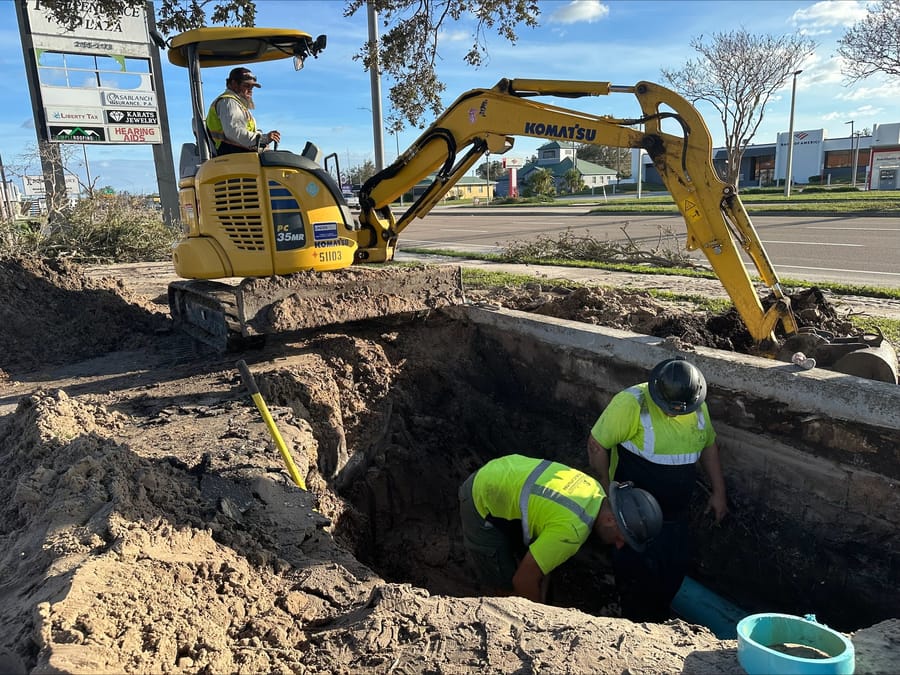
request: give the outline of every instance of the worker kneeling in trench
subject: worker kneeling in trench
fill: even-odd
[[[483,586],[495,595],[518,595],[536,602],[546,602],[550,572],[575,554],[592,533],[605,543],[620,549],[626,545],[640,552],[662,530],[662,514],[658,503],[651,494],[628,483],[611,482],[607,492],[595,478],[560,463],[518,455],[508,455],[492,460],[468,477],[459,490],[461,523],[465,547],[476,569]]]

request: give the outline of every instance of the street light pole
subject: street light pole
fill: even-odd
[[[856,141],[854,130],[854,120],[844,123],[851,125],[851,149],[850,149],[852,161],[852,165],[851,186],[855,187],[856,183],[856,177],[857,169],[854,152],[854,144]]]
[[[787,163],[785,189],[785,197],[790,197],[791,193],[792,171],[793,148],[794,142],[794,122],[795,100],[797,76],[803,71],[798,70],[793,73],[793,78],[791,102],[789,128]]]

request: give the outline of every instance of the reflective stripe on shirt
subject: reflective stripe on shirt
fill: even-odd
[[[574,500],[546,486],[535,485],[537,481],[543,472],[553,463],[548,460],[542,460],[528,476],[521,489],[519,501],[524,546],[529,546],[531,542],[528,520],[528,502],[531,495],[540,496],[552,501],[573,513],[590,529],[593,525],[594,519]]]
[[[631,387],[625,390],[636,399],[640,408],[640,420],[643,430],[643,448],[639,448],[632,440],[623,441],[620,445],[627,450],[655,464],[682,465],[692,464],[699,460],[702,449],[695,452],[675,454],[661,453],[656,455],[655,448],[655,437],[650,413],[645,403],[642,390],[637,387]],[[698,428],[701,432],[705,429],[706,421],[701,408],[696,412]]]

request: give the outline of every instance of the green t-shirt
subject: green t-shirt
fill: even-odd
[[[599,482],[582,472],[553,461],[538,477],[534,486],[546,489],[545,495],[530,493],[528,500],[528,526],[530,542],[529,549],[543,573],[547,574],[576,553],[589,536],[605,495]],[[489,462],[475,474],[472,491],[474,505],[482,517],[490,515],[507,520],[521,520],[520,495],[525,481],[542,460],[518,455],[508,455]],[[551,498],[547,494],[558,494],[584,512],[582,516]]]

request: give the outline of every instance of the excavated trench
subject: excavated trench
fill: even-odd
[[[458,524],[457,487],[470,473],[491,458],[510,453],[542,456],[587,470],[586,435],[600,411],[592,392],[575,393],[567,406],[551,400],[552,371],[543,383],[472,326],[447,319],[430,322],[426,330],[385,331],[375,341],[369,333],[364,341],[347,334],[321,337],[315,347],[336,374],[336,384],[311,386],[295,372],[281,370],[268,373],[264,390],[277,404],[303,408],[315,405],[313,393],[332,388],[335,401],[327,410],[310,408],[311,418],[327,420],[318,431],[319,466],[330,485],[350,505],[336,517],[335,537],[354,552],[355,556],[389,581],[412,584],[435,594],[474,596],[481,594],[466,564]],[[797,580],[795,552],[785,553],[776,539],[783,532],[803,540],[802,526],[755,517],[747,508],[725,522],[720,536],[705,536],[702,549],[695,545],[695,575],[714,591],[749,611],[775,611],[803,614],[811,610],[807,588],[816,587],[815,609],[821,620],[847,631],[872,624],[884,618],[879,607],[867,607],[861,599],[849,614],[840,593],[831,594],[820,580]],[[551,603],[599,615],[619,615],[607,552],[601,545],[591,542],[553,575]],[[715,574],[716,570],[735,568],[735,550],[760,552],[742,568],[754,570],[752,575]],[[828,552],[827,565],[853,565],[853,551]],[[704,519],[704,492],[695,491],[694,520]],[[540,347],[534,344],[535,359],[541,360]],[[640,370],[626,375],[637,380]]]
[[[470,596],[480,593],[466,567],[459,534],[456,490],[466,476],[490,458],[510,453],[535,454],[586,469],[586,436],[609,394],[646,377],[646,366],[618,358],[615,344],[643,345],[665,339],[670,348],[734,348],[740,336],[719,326],[680,325],[662,335],[650,330],[662,317],[648,297],[603,291],[566,293],[557,304],[548,304],[538,290],[509,297],[502,305],[642,333],[643,337],[607,339],[590,333],[587,351],[531,340],[520,328],[526,320],[513,317],[496,331],[442,314],[423,322],[337,327],[276,350],[253,366],[268,405],[292,407],[298,438],[314,437],[313,445],[294,448],[309,467],[307,482],[340,543],[388,581],[409,583],[435,594]],[[731,362],[695,355],[713,366],[726,362],[708,396],[714,423],[728,438],[724,450],[732,514],[716,529],[703,514],[703,494],[698,491],[694,512],[695,578],[747,610],[814,614],[834,628],[847,632],[896,616],[899,557],[896,533],[897,485],[896,424],[850,420],[832,411],[847,398],[836,381],[791,373],[789,364],[747,367],[764,380],[762,396],[748,396],[750,378]],[[115,283],[91,284],[63,263],[52,267],[28,261],[0,265],[6,293],[0,381],[21,392],[20,374],[56,363],[72,364],[115,350],[153,350],[167,322],[158,314],[146,311]],[[605,550],[587,546],[554,575],[553,604],[605,615],[618,613]],[[897,410],[895,390],[872,389],[869,408]],[[199,461],[200,450],[179,440],[170,451],[189,467]],[[832,407],[802,407],[805,394],[825,387]],[[199,392],[177,392],[189,411],[208,398],[202,377]],[[245,429],[231,429],[219,441],[243,453]],[[211,423],[198,425],[199,448],[222,432]],[[180,365],[168,373],[153,373],[162,382],[181,382]],[[705,339],[728,333],[731,346]],[[163,417],[178,413],[178,404],[164,408]],[[133,412],[139,420],[146,411],[139,402]],[[864,413],[858,401],[847,409]]]

